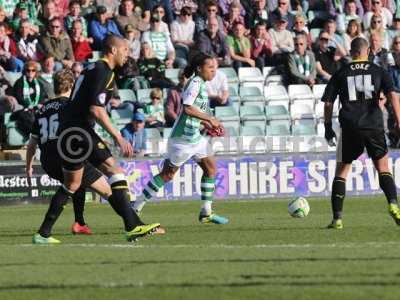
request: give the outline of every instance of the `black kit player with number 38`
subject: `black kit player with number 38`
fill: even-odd
[[[324,109],[325,123],[325,138],[329,141],[335,139],[336,135],[332,128],[332,116],[333,104],[338,95],[341,106],[339,117],[341,131],[338,138],[336,155],[337,163],[335,176],[332,187],[332,197],[331,197],[333,217],[332,223],[327,228],[343,229],[342,216],[343,203],[346,187],[346,178],[351,168],[352,161],[357,159],[363,152],[365,147],[379,174],[379,183],[386,196],[389,206],[389,212],[397,224],[400,225],[400,212],[397,202],[397,193],[393,178],[388,166],[388,149],[384,131],[383,114],[379,104],[381,91],[385,94],[392,104],[397,122],[398,129],[400,125],[400,108],[399,99],[394,90],[392,81],[386,70],[368,60],[369,44],[364,38],[355,38],[351,44],[351,53],[353,61],[339,70],[333,75],[328,84],[321,100],[325,103]]]

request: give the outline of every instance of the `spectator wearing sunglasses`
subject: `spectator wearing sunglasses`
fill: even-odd
[[[370,27],[372,18],[375,15],[380,15],[382,19],[383,27],[386,28],[390,27],[392,24],[393,15],[392,14],[387,8],[382,6],[382,1],[380,0],[372,0],[371,3],[371,11],[366,12],[363,17],[363,23],[364,29],[368,29]]]
[[[388,31],[383,26],[382,18],[378,15],[373,15],[375,16],[372,16],[370,25],[369,29],[364,32],[364,35],[367,39],[368,40],[373,33],[380,35],[382,42],[382,44],[383,48],[388,49],[390,48],[390,39]]]
[[[200,16],[195,19],[195,28],[196,34],[201,32],[207,29],[209,20],[212,19],[216,18],[218,23],[218,26],[219,30],[223,31],[224,26],[223,24],[223,20],[219,14],[219,8],[218,3],[214,0],[209,0],[206,5],[205,14]]]
[[[270,14],[269,23],[270,21],[270,27],[274,26],[277,20],[281,20],[283,18],[287,20],[287,28],[292,28],[294,24],[294,17],[290,12],[290,1],[288,0],[279,0],[278,3],[278,7],[273,11]]]
[[[148,128],[153,128],[164,127],[165,121],[164,112],[163,97],[163,93],[161,89],[157,88],[151,91],[150,96],[151,100],[151,104],[147,104],[144,109],[146,120],[145,126]]]

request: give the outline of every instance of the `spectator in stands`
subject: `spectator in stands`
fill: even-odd
[[[4,23],[0,23],[0,65],[8,71],[21,72],[23,68],[23,62],[17,58],[17,50],[16,45],[14,40],[7,35],[6,30],[7,25]]]
[[[65,29],[68,33],[72,31],[73,22],[79,20],[81,24],[82,30],[82,34],[84,37],[88,37],[88,25],[86,19],[82,16],[81,15],[81,8],[80,3],[78,0],[74,0],[70,2],[69,7],[69,12],[64,21],[65,23]]]
[[[54,0],[54,1],[56,8],[57,13],[60,18],[64,18],[68,13],[69,0]]]
[[[144,113],[146,118],[145,121],[145,127],[150,128],[155,128],[164,127],[165,121],[164,113],[163,98],[163,94],[161,89],[157,88],[152,90],[150,94],[151,104],[147,104],[144,109]]]
[[[32,18],[29,16],[28,11],[28,4],[33,4],[30,2],[21,2],[19,3],[18,3],[15,10],[14,17],[9,23],[9,24],[14,32],[18,31],[21,21],[23,21],[27,20],[31,22],[31,29],[32,33],[37,33],[39,32],[39,28],[36,20],[36,17]]]
[[[38,72],[39,67],[37,63],[33,61],[28,61],[24,67],[23,74],[15,83],[12,89],[12,95],[23,108],[30,108],[34,107],[43,102],[49,97],[45,92],[45,89],[42,81],[38,80]]]
[[[389,65],[389,56],[388,58],[389,51],[383,47],[381,34],[377,33],[372,33],[369,38],[370,49],[368,59],[369,61],[374,63],[386,69],[388,69]]]
[[[198,7],[197,1],[195,0],[173,0],[171,1],[172,9],[173,11],[176,16],[180,16],[181,11],[183,7],[189,7],[192,14],[196,14]]]
[[[126,38],[129,44],[129,56],[133,58],[136,62],[139,59],[140,55],[140,50],[141,46],[140,39],[140,31],[134,28],[131,24],[127,24],[124,30],[125,34],[125,38]]]
[[[79,62],[85,62],[89,59],[92,58],[92,50],[90,44],[93,40],[92,38],[88,38],[83,35],[83,30],[82,23],[81,21],[77,19],[77,20],[73,21],[72,25],[71,42],[75,60]]]
[[[388,32],[383,26],[382,20],[381,16],[377,15],[373,15],[375,16],[372,16],[370,25],[369,29],[364,32],[364,35],[368,41],[370,38],[371,34],[375,33],[379,35],[380,35],[382,43],[383,48],[388,49],[390,48],[390,38]]]
[[[161,20],[160,23],[160,31],[165,33],[168,35],[170,35],[169,26],[170,25],[165,22],[164,23],[165,15],[165,10],[163,6],[157,5],[153,8],[152,15],[152,16],[156,16]]]
[[[180,71],[178,75],[179,83],[176,87],[169,89],[167,96],[165,112],[166,126],[167,127],[172,127],[180,112],[182,104],[182,100],[181,95],[183,91],[184,86],[185,87],[188,80],[184,75],[184,73],[183,69]]]
[[[150,29],[150,27],[148,23],[143,22],[141,16],[135,12],[135,4],[133,0],[122,0],[120,6],[119,10],[119,14],[115,17],[116,24],[117,24],[121,32],[124,30],[127,25],[131,25],[135,30],[144,31],[146,31]]]
[[[337,49],[343,56],[347,55],[347,53],[344,47],[344,40],[341,35],[336,33],[336,23],[334,19],[328,19],[324,24],[324,31],[329,34],[330,38],[328,45],[328,47],[338,48]]]
[[[167,24],[171,24],[174,19],[173,13],[170,0],[149,0],[145,1],[145,7],[144,14],[146,19],[150,20],[151,18],[151,14],[156,6],[160,6],[164,8],[166,16],[166,22]]]
[[[224,25],[224,30],[225,34],[232,34],[233,24],[239,22],[243,24],[244,24],[244,18],[241,14],[241,10],[242,6],[237,2],[232,2],[229,7],[229,13],[225,15],[223,23]]]
[[[98,9],[99,6],[102,6],[106,8],[107,14],[110,19],[118,13],[118,9],[120,4],[120,0],[97,0],[95,1]]]
[[[289,84],[306,84],[310,86],[314,86],[316,79],[316,64],[315,57],[312,51],[307,50],[307,39],[305,35],[297,35],[294,40],[295,51],[289,55],[288,63],[289,75]]]
[[[307,48],[311,49],[312,45],[312,40],[311,35],[306,25],[306,20],[302,14],[297,14],[294,18],[294,28],[293,26],[292,33],[293,37],[294,37],[300,34],[306,36],[307,40]]]
[[[115,22],[111,19],[107,13],[107,8],[104,6],[98,6],[96,16],[93,20],[90,21],[89,28],[89,32],[94,41],[92,45],[94,50],[102,51],[102,44],[107,35],[112,34],[117,36],[122,37],[122,36]]]
[[[293,38],[291,32],[286,29],[288,24],[288,19],[283,16],[275,19],[275,23],[274,28],[269,29],[269,34],[272,40],[272,48],[273,58],[276,65],[279,65],[286,62],[287,54],[294,50],[294,45]]]
[[[229,13],[229,9],[230,7],[233,3],[238,4],[240,5],[240,13],[243,17],[246,13],[243,8],[240,4],[240,1],[238,0],[218,0],[218,4],[221,11],[221,15],[224,16],[228,15]],[[244,20],[241,20],[241,22],[244,22]]]
[[[41,15],[38,16],[38,20],[40,23],[41,28],[41,32],[45,32],[49,25],[49,21],[54,18],[60,18],[61,21],[63,16],[59,16],[59,15],[56,9],[56,5],[54,1],[55,0],[48,0],[44,2],[43,7],[42,5]]]
[[[134,152],[134,157],[143,157],[147,148],[146,146],[147,136],[146,132],[144,129],[144,125],[145,117],[141,112],[137,112],[133,115],[132,122],[126,125],[121,131],[122,136],[132,145]]]
[[[371,11],[366,12],[363,17],[363,23],[364,29],[368,29],[370,26],[371,20],[373,15],[377,15],[381,16],[384,29],[385,28],[389,28],[392,24],[392,13],[386,8],[382,6],[382,0],[372,0],[372,2]]]
[[[276,23],[277,22],[283,19],[286,20],[287,24],[287,28],[292,28],[294,24],[294,19],[292,14],[290,13],[289,8],[290,8],[289,4],[289,0],[279,0],[278,2],[278,6],[275,10],[270,13],[269,22],[270,20],[270,26],[273,27]]]
[[[151,19],[151,30],[142,34],[142,42],[148,43],[154,51],[155,56],[160,60],[165,63],[167,68],[172,68],[175,60],[175,50],[169,35],[161,31],[161,18],[157,15],[153,15]],[[181,60],[177,59],[177,67],[184,67],[185,63]]]
[[[345,4],[345,0],[325,0],[329,11],[330,18],[335,20],[337,25],[337,28],[339,32],[344,32],[346,28],[347,23],[346,21],[345,6],[347,3]],[[360,0],[356,1],[352,0],[355,7],[355,13],[362,17],[364,13],[364,11],[361,3]]]
[[[5,14],[8,18],[12,18],[14,13],[14,11],[19,1],[17,0],[0,0],[0,5],[3,9]]]
[[[218,23],[218,26],[219,30],[223,31],[224,26],[223,25],[223,20],[219,14],[218,15],[219,9],[218,3],[214,0],[209,0],[206,5],[206,15],[202,16],[199,16],[195,21],[195,29],[196,33],[199,33],[207,29],[209,20],[216,18]]]
[[[246,27],[249,28],[254,28],[256,24],[262,21],[264,22],[268,22],[268,12],[266,4],[266,0],[255,0],[254,3],[251,0],[251,5],[249,6],[249,10],[246,10],[245,21]]]
[[[319,35],[318,42],[317,40],[316,46],[313,50],[315,56],[316,62],[317,78],[323,83],[327,83],[333,74],[341,67],[344,62],[342,53],[336,48],[328,46],[330,40],[330,36],[327,32],[323,31]]]
[[[393,39],[391,50],[391,57],[393,58],[393,62],[389,67],[389,73],[391,76],[393,80],[394,85],[398,94],[400,91],[400,36],[398,36]]]
[[[81,15],[86,18],[90,16],[91,15],[96,12],[96,6],[95,6],[93,1],[91,0],[80,0],[81,8]]]
[[[230,57],[231,57],[233,62],[233,66],[237,71],[241,67],[255,67],[255,61],[251,57],[251,44],[249,39],[244,36],[245,28],[243,23],[238,22],[233,25],[233,35],[228,35],[226,39],[228,45]]]
[[[81,62],[79,62],[77,61],[73,63],[71,70],[74,75],[74,78],[77,79],[79,77],[83,70],[83,66]]]
[[[143,42],[141,49],[141,54],[140,58],[138,62],[140,73],[143,76],[147,79],[151,87],[166,88],[170,88],[174,86],[172,81],[165,77],[165,67],[166,69],[165,63],[157,58],[154,54],[151,45],[147,42]]]
[[[40,77],[42,78],[51,85],[53,85],[53,76],[56,71],[54,70],[56,69],[55,64],[55,60],[53,56],[49,55],[43,58],[41,64],[41,72]]]
[[[362,30],[361,23],[360,23],[355,19],[349,21],[346,32],[344,36],[344,43],[347,53],[350,53],[351,44],[352,40],[358,37],[360,37],[365,38],[365,37],[362,32]]]
[[[322,28],[325,21],[330,17],[329,12],[326,1],[316,0],[310,0],[309,2],[308,0],[309,6],[308,10],[313,12],[314,13],[314,17],[312,21],[311,20],[310,28]]]
[[[11,86],[10,81],[11,81],[8,77],[8,75],[6,71],[0,65],[0,117],[1,117],[7,112],[13,112],[19,110],[23,108],[17,101],[14,97],[10,95]]]
[[[208,54],[217,58],[219,65],[224,66],[231,66],[231,59],[229,53],[228,45],[223,34],[219,29],[219,23],[216,17],[210,17],[207,23],[207,28],[198,35],[195,48],[196,49],[206,54]]]
[[[183,7],[177,20],[173,21],[171,25],[171,38],[174,45],[177,57],[185,61],[185,64],[187,64],[190,49],[194,44],[193,39],[194,35],[195,25],[192,19],[192,13],[190,7]]]
[[[44,35],[39,39],[40,52],[44,54],[44,56],[53,56],[55,60],[55,65],[56,71],[60,70],[65,67],[71,68],[72,64],[74,60],[74,53],[72,47],[71,41],[67,34],[62,30],[62,24],[60,18],[53,18],[49,24],[48,29]]]
[[[218,69],[218,63],[216,59],[216,72],[214,78],[210,81],[206,81],[206,88],[208,95],[210,108],[214,108],[217,106],[229,106],[231,103],[229,96],[228,79],[224,72]]]
[[[272,66],[272,40],[268,33],[267,29],[267,24],[265,21],[261,21],[256,24],[253,34],[250,39],[251,43],[251,54],[252,58],[255,62],[256,66],[262,70],[264,66]]]
[[[359,2],[359,0],[356,2],[356,0],[347,0],[345,3],[345,11],[344,9],[345,15],[345,25],[347,29],[348,27],[348,25],[351,20],[355,20],[359,23],[363,22],[362,21],[362,17],[364,13],[364,11],[362,5],[359,7],[357,6],[357,2]],[[362,8],[362,13],[360,13],[361,11]],[[358,9],[358,13],[357,11]]]
[[[23,20],[20,24],[18,33],[17,38],[17,48],[18,58],[25,62],[31,60],[37,61],[40,60],[40,55],[37,49],[38,41],[37,36],[31,33],[31,23],[27,20]]]

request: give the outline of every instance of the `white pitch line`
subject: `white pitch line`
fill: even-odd
[[[375,242],[353,243],[343,243],[321,244],[266,244],[244,245],[213,244],[209,245],[194,245],[186,244],[164,245],[151,245],[129,244],[95,244],[91,243],[69,244],[52,245],[52,247],[91,248],[118,248],[161,249],[174,249],[178,248],[185,249],[205,249],[209,248],[220,249],[265,249],[288,248],[343,248],[366,247],[373,247],[378,248],[388,246],[400,246],[400,242],[392,242]],[[15,245],[6,245],[2,244],[0,248],[5,246],[10,247],[14,246],[19,247],[39,247],[44,245],[23,244]]]

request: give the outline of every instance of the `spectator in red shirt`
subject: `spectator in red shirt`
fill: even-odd
[[[75,59],[76,61],[83,62],[87,61],[88,59],[92,57],[92,50],[90,44],[91,38],[85,38],[83,35],[83,31],[82,24],[80,20],[75,20],[72,24],[72,28],[71,41]]]
[[[265,66],[272,65],[272,41],[267,31],[267,23],[264,21],[260,21],[256,26],[254,31],[250,39],[252,47],[251,48],[251,54],[252,58],[256,61],[256,66],[261,69]]]

